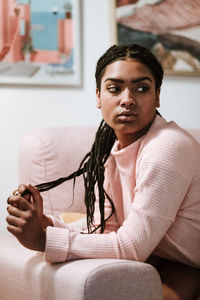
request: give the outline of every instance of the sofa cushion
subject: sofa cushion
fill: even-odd
[[[72,229],[77,231],[80,232],[87,232],[87,221],[86,214],[79,213],[75,212],[70,212],[66,213],[62,213],[60,216],[60,219],[65,223],[69,225]]]

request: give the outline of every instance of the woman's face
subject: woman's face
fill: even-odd
[[[155,116],[156,107],[159,107],[159,98],[160,90],[156,91],[155,86],[155,80],[151,72],[144,64],[132,59],[127,59],[125,60],[119,60],[112,63],[107,66],[104,74],[101,80],[101,90],[96,89],[97,101],[97,107],[101,109],[103,118],[108,125],[113,128],[119,141],[121,148],[125,147],[132,143],[142,136],[148,129]]]

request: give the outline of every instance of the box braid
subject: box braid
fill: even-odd
[[[75,184],[76,177],[81,175],[83,176],[85,191],[85,201],[87,216],[87,221],[88,233],[94,233],[99,227],[102,234],[104,231],[106,221],[110,218],[114,211],[114,206],[112,200],[103,188],[104,179],[105,163],[109,156],[114,143],[116,139],[115,131],[102,120],[96,134],[94,142],[90,151],[85,156],[81,162],[77,171],[66,177],[60,178],[54,181],[36,185],[40,192],[48,190],[68,180],[74,179],[73,188]],[[162,83],[163,75],[163,71],[162,67],[152,53],[148,49],[136,44],[132,44],[130,45],[115,45],[109,48],[100,58],[97,63],[95,75],[96,81],[96,86],[100,93],[101,90],[101,80],[108,65],[118,60],[124,60],[128,58],[134,59],[146,65],[154,77],[156,90],[159,89]],[[95,187],[97,187],[99,198],[100,220],[100,225],[96,227],[94,225],[94,211],[96,198],[95,193]],[[111,202],[111,213],[105,220],[104,210],[105,197]],[[22,196],[28,193],[27,189]],[[159,114],[159,113],[156,109],[156,113]]]
[[[85,189],[85,201],[87,216],[88,232],[92,233],[100,227],[101,229],[101,233],[103,233],[105,226],[105,222],[110,218],[114,211],[114,206],[112,201],[109,196],[105,191],[103,187],[104,179],[104,166],[110,154],[113,145],[116,139],[116,136],[113,129],[111,128],[102,120],[96,134],[95,140],[92,146],[91,150],[85,157],[81,163],[79,169],[81,169],[84,162],[83,174]],[[99,205],[101,220],[100,225],[93,230],[91,229],[93,226],[93,220],[95,203],[96,199],[95,194],[95,185],[97,185],[98,192],[99,198]],[[104,206],[105,196],[110,201],[111,205],[111,213],[109,217],[105,220],[104,211]],[[88,156],[90,158],[87,160]]]

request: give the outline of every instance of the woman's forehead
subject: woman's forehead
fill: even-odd
[[[104,74],[102,78],[104,80],[107,78],[122,78],[120,77],[127,78],[132,78],[132,79],[143,76],[146,77],[150,77],[148,78],[154,79],[154,78],[151,72],[148,67],[144,64],[137,60],[128,58],[127,60],[123,59],[115,61],[109,64],[106,68]]]

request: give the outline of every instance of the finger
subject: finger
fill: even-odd
[[[16,217],[17,216],[8,215],[6,219],[7,223],[10,225],[12,225],[16,227],[22,227],[24,223],[22,218]]]
[[[22,211],[15,207],[11,205],[9,205],[8,207],[7,205],[7,210],[9,214],[10,215],[18,217],[22,217],[21,216]]]
[[[7,228],[7,230],[11,233],[16,237],[18,237],[21,233],[21,228],[17,227],[13,225],[8,225]]]
[[[20,193],[18,189],[15,189],[12,194],[14,195],[7,198],[7,203],[16,207],[17,207],[17,206],[16,202],[13,202],[13,198],[11,197],[20,195]]]
[[[31,202],[30,204],[27,200],[20,196],[13,196],[9,197],[9,204],[21,210],[27,210],[31,209]]]
[[[31,202],[31,197],[30,193],[27,193],[27,189],[28,190],[26,185],[24,184],[22,184],[18,186],[18,189],[20,193],[24,198],[30,202]]]
[[[15,198],[15,201],[13,197],[15,196],[11,196],[7,198],[7,202],[8,204],[13,206],[16,207],[17,207],[17,202]]]
[[[18,195],[16,196],[12,195],[14,196],[11,196],[7,199],[8,203],[8,204],[12,205],[17,204],[18,200],[19,200],[19,196]]]
[[[12,199],[13,196],[9,196],[7,199],[7,204],[17,207],[17,203],[15,202],[13,202],[13,197]],[[14,197],[15,196],[21,195],[20,194],[18,190],[14,190],[13,192]]]
[[[40,205],[41,205],[42,199],[42,198],[39,191],[38,190],[38,189],[30,184],[27,186],[27,189],[31,192],[33,199],[33,203]]]
[[[27,189],[27,186],[24,184],[20,184],[18,187],[19,192],[22,193]]]

